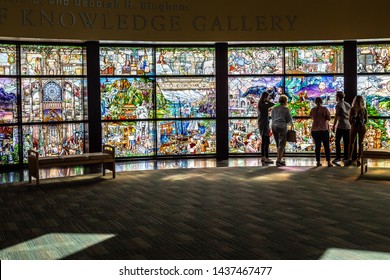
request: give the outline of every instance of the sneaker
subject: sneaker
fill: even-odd
[[[333,164],[337,164],[342,160],[340,158],[336,158],[332,161]]]
[[[352,160],[348,160],[345,162],[345,166],[350,166],[352,164]]]
[[[286,164],[285,163],[280,161],[276,161],[276,166],[286,166]]]
[[[261,162],[265,162],[266,158],[264,157],[262,157],[261,160]]]
[[[317,168],[318,167],[322,166],[321,162],[317,162],[316,166],[317,164]]]
[[[357,160],[356,165],[358,167],[360,167],[361,163],[360,160]]]
[[[327,165],[328,167],[332,167],[334,165],[329,161],[328,160]]]
[[[273,163],[274,161],[273,160],[269,158],[265,158],[264,163]]]

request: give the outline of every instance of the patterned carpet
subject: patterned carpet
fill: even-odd
[[[98,174],[43,180],[40,186],[29,186],[24,182],[2,185],[0,189],[0,259],[322,259],[390,259],[390,174],[386,168],[371,168],[368,174],[360,176],[357,167],[280,167],[227,167],[119,172],[114,180],[109,174],[104,177]]]

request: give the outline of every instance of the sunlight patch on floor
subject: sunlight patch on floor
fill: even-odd
[[[369,251],[359,250],[343,249],[335,248],[331,248],[326,250],[324,254],[320,257],[320,259],[325,260],[390,260],[390,253],[381,252]]]
[[[62,233],[51,233],[8,247],[4,249],[0,250],[0,260],[50,260],[61,259],[65,257],[109,239],[116,235],[110,234],[84,234]]]

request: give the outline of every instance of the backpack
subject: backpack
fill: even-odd
[[[364,126],[365,124],[365,119],[364,112],[362,111],[360,111],[355,115],[354,120],[354,127],[356,128],[360,128]]]

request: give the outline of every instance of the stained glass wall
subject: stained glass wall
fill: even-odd
[[[288,106],[293,117],[298,134],[298,143],[287,143],[286,152],[297,153],[312,152],[314,147],[310,133],[311,123],[309,112],[314,106],[315,97],[322,97],[324,106],[328,108],[333,116],[336,103],[335,93],[339,90],[344,91],[344,81],[343,70],[344,62],[342,46],[300,46],[242,47],[230,47],[228,51],[229,95],[229,150],[230,154],[241,153],[258,153],[261,145],[261,138],[258,134],[257,119],[257,104],[262,92],[269,91],[272,101],[278,104],[278,99],[281,94],[285,94],[288,98]],[[276,146],[271,136],[270,152],[276,152]]]
[[[357,83],[358,94],[364,97],[369,116],[369,120],[367,124],[368,131],[367,129],[366,137],[369,147],[376,148],[390,148],[390,53],[390,44],[362,44],[357,46],[357,62],[358,84]]]
[[[160,48],[100,47],[100,70],[102,125],[102,132],[103,142],[116,145],[116,157],[123,157],[160,156],[203,154],[215,153],[215,119],[216,115],[215,100],[215,56],[213,48],[192,47]],[[131,65],[129,70],[125,70],[127,64]]]

